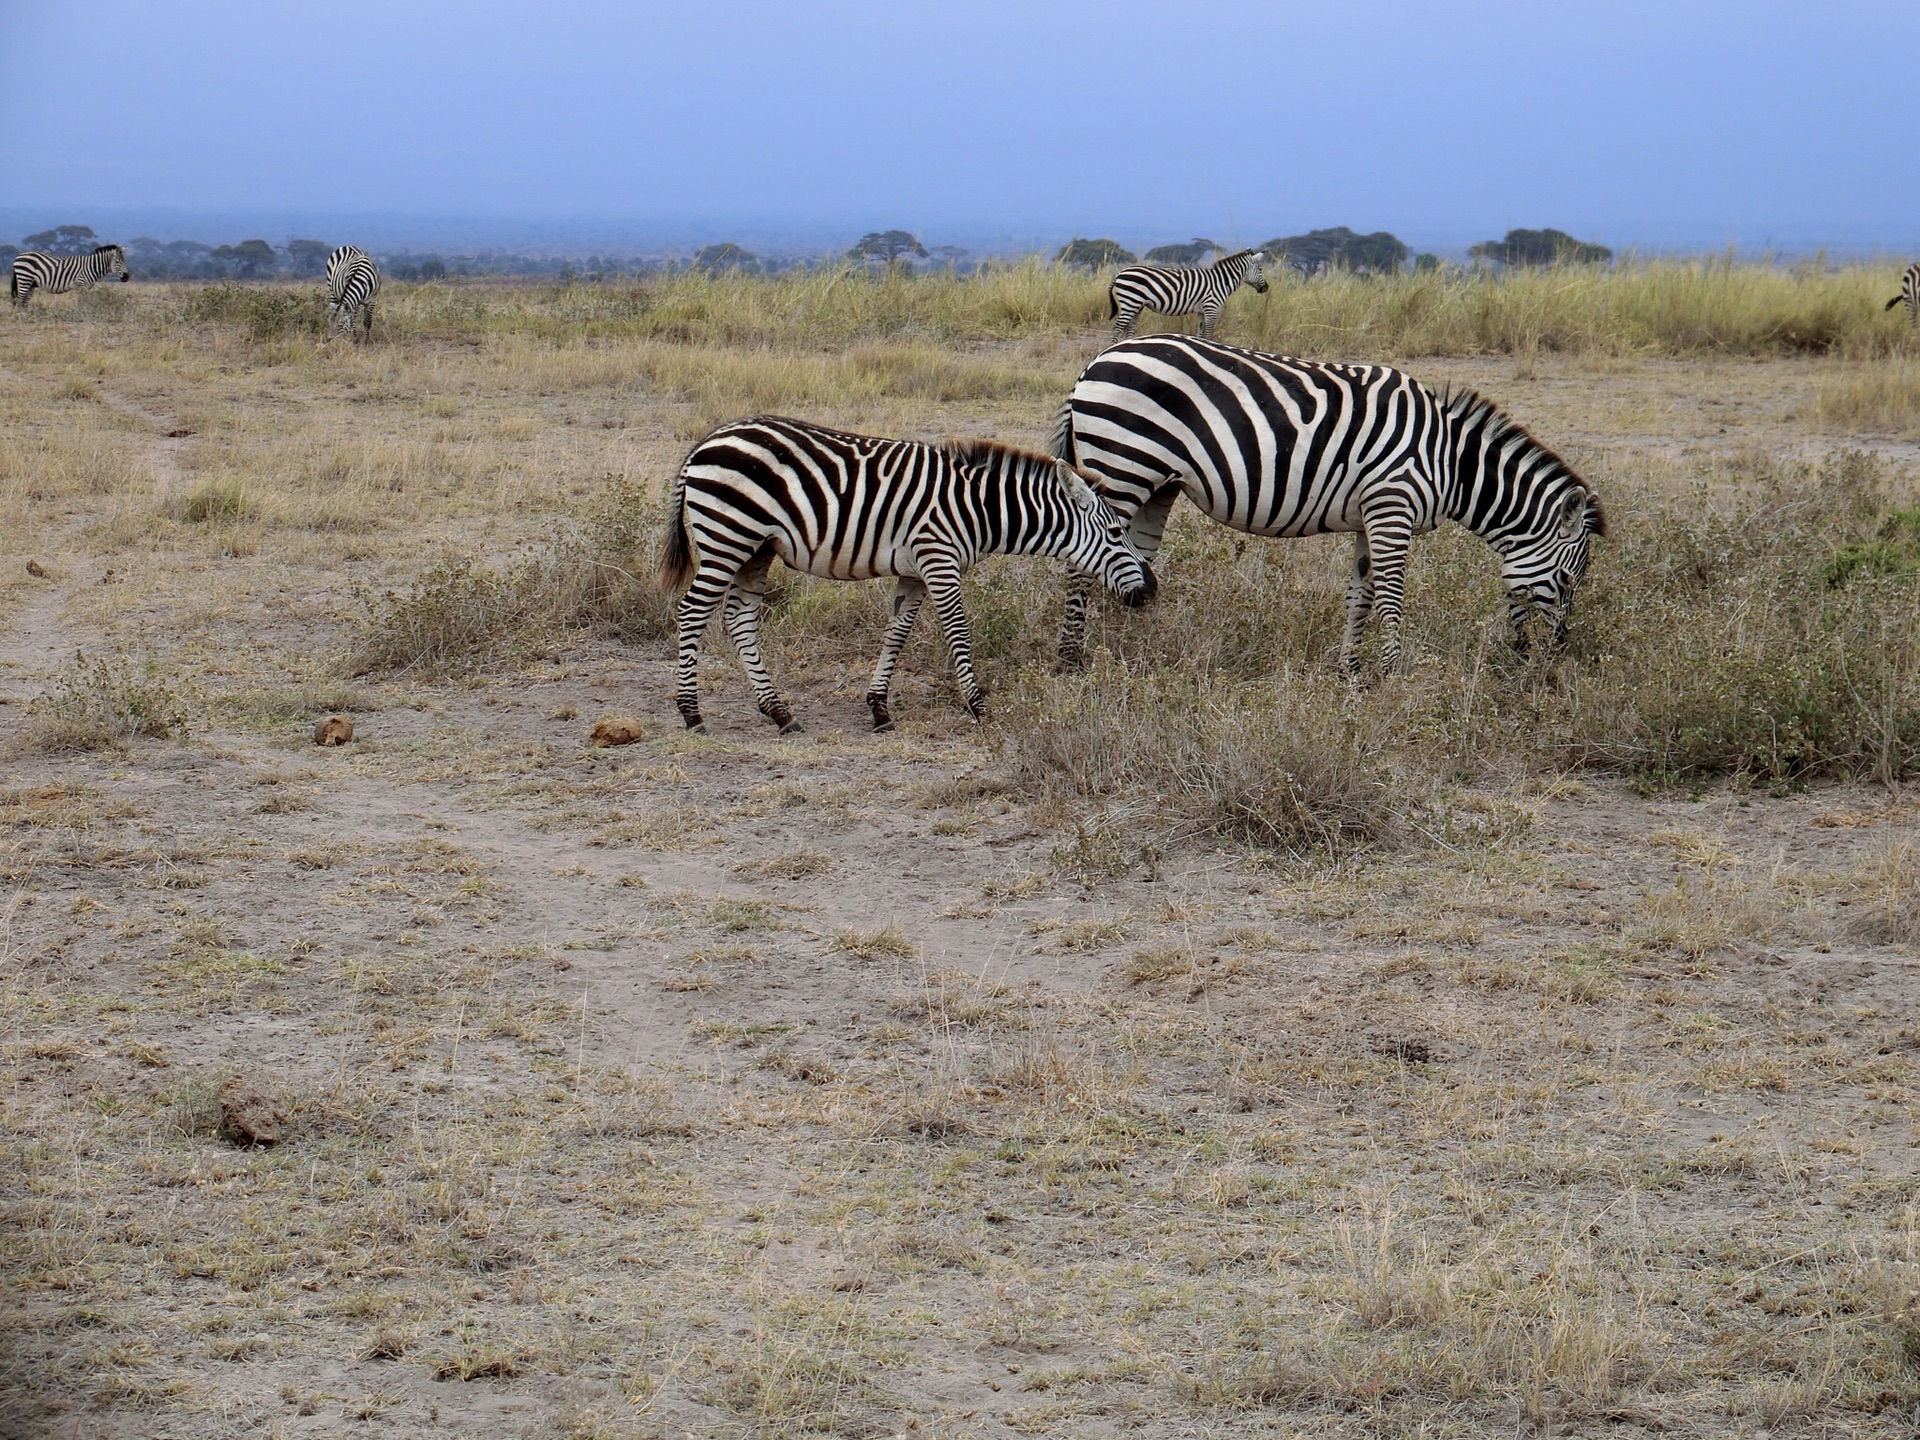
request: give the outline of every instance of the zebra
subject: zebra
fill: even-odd
[[[374,301],[381,287],[381,275],[375,262],[361,249],[350,244],[338,247],[329,258],[326,269],[330,331],[336,335],[351,335],[359,323],[370,339],[374,310]]]
[[[1101,498],[1130,520],[1135,547],[1151,563],[1175,499],[1183,492],[1210,518],[1249,534],[1289,537],[1350,531],[1356,534],[1341,658],[1349,677],[1359,678],[1358,645],[1369,614],[1377,611],[1383,630],[1382,663],[1390,672],[1401,669],[1400,621],[1410,537],[1452,519],[1480,535],[1501,555],[1510,639],[1518,651],[1526,648],[1525,622],[1536,611],[1548,616],[1556,645],[1564,643],[1573,593],[1588,567],[1591,536],[1607,533],[1600,498],[1568,465],[1487,400],[1470,390],[1436,392],[1402,372],[1385,366],[1311,362],[1178,335],[1133,339],[1106,350],[1083,371],[1054,425],[1052,451],[1090,476]],[[1059,654],[1069,667],[1084,661],[1086,586],[1071,583]]]
[[[688,729],[705,733],[697,692],[698,649],[708,621],[724,599],[726,628],[750,675],[759,711],[786,734],[800,728],[768,677],[759,650],[760,619],[772,559],[817,577],[846,580],[896,576],[892,618],[865,698],[877,733],[893,729],[888,697],[893,669],[923,601],[930,596],[941,620],[961,697],[974,721],[985,720],[984,693],[974,673],[960,576],[988,552],[1061,557],[1074,572],[1096,578],[1130,605],[1147,604],[1158,590],[1154,574],[1129,541],[1126,522],[1100,502],[1083,478],[1062,461],[985,441],[936,444],[868,437],[785,417],[757,416],[723,425],[700,441],[682,464],[672,487],[660,579],[669,591],[692,581],[678,606],[677,707]]]
[[[99,245],[87,255],[54,255],[33,251],[20,253],[13,258],[10,277],[10,297],[17,306],[24,307],[36,287],[55,294],[90,289],[103,278],[116,274],[123,283],[130,279],[123,246],[115,244]]]
[[[1890,311],[1904,302],[1909,320],[1910,328],[1920,326],[1920,262],[1907,266],[1901,281],[1901,293],[1886,303],[1884,310]]]
[[[1200,336],[1211,337],[1216,319],[1227,300],[1243,282],[1259,293],[1266,293],[1269,287],[1262,270],[1268,256],[1261,250],[1241,250],[1204,267],[1174,268],[1138,265],[1120,269],[1109,286],[1109,316],[1112,320],[1111,343],[1132,337],[1140,311],[1147,308],[1168,316],[1197,314]]]

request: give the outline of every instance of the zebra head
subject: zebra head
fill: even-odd
[[[1264,274],[1264,266],[1269,258],[1264,251],[1256,251],[1252,253],[1244,283],[1248,285],[1257,293],[1266,294],[1270,286]]]
[[[1143,558],[1132,539],[1129,523],[1098,497],[1082,475],[1065,461],[1055,461],[1055,468],[1070,500],[1073,536],[1065,555],[1070,571],[1098,581],[1131,608],[1150,603],[1157,596],[1157,579],[1150,564]]]
[[[124,247],[114,244],[97,246],[94,252],[96,266],[104,262],[105,269],[99,272],[103,277],[117,275],[123,284],[130,280],[130,274],[127,267]]]
[[[1569,486],[1546,511],[1544,528],[1533,534],[1516,536],[1513,543],[1503,549],[1503,582],[1508,593],[1509,613],[1516,641],[1521,637],[1521,624],[1533,612],[1548,618],[1555,646],[1565,644],[1573,596],[1589,564],[1591,537],[1607,533],[1605,517],[1598,496],[1577,484]]]

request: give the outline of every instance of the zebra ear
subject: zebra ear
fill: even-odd
[[[1099,499],[1078,471],[1064,460],[1055,460],[1056,470],[1070,497],[1077,508],[1090,514],[1097,513],[1100,505]]]
[[[1569,540],[1586,531],[1590,495],[1583,489],[1577,488],[1568,492],[1562,504],[1558,522],[1558,537],[1563,540]]]

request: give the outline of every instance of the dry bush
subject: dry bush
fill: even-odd
[[[282,339],[297,335],[324,336],[327,328],[326,296],[311,282],[299,285],[246,285],[224,282],[190,291],[182,308],[182,317],[187,324],[215,324],[236,327],[254,341]]]
[[[430,674],[460,673],[517,659],[568,629],[594,629],[630,640],[669,632],[673,607],[654,579],[654,557],[664,507],[627,481],[610,478],[599,497],[581,514],[525,554],[494,570],[472,555],[450,554],[429,568],[406,593],[363,597],[368,616],[346,659],[352,674],[407,670]]]
[[[32,703],[29,738],[33,747],[50,752],[96,749],[132,736],[181,739],[189,733],[189,716],[185,699],[152,656],[140,660],[124,654],[90,657],[80,651],[56,679],[51,689]]]
[[[1225,683],[1178,672],[1143,674],[1105,663],[1086,676],[1036,684],[1022,695],[1005,722],[1015,763],[1028,782],[1039,788],[1061,787],[1084,800],[1150,802],[1161,823],[1295,853],[1317,851],[1337,855],[1383,841],[1394,832],[1394,796],[1379,730],[1346,704],[1333,677],[1289,675],[1276,682]]]

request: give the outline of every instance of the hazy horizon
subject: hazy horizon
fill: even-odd
[[[899,228],[985,254],[1044,249],[1074,235],[1108,235],[1134,248],[1201,235],[1240,244],[1331,225],[1390,230],[1416,249],[1455,253],[1516,226],[1554,226],[1620,250],[1891,254],[1920,249],[1920,198],[1907,178],[1920,97],[1907,72],[1920,38],[1920,6],[1859,2],[1808,12],[1777,0],[1661,7],[1644,0],[1564,11],[1504,0],[1436,7],[1389,2],[1362,13],[1202,0],[1176,11],[1131,0],[1031,9],[997,1],[900,9],[869,0],[825,6],[746,0],[724,10],[573,2],[542,11],[338,0],[324,15],[265,13],[224,0],[165,9],[99,0],[81,13],[22,8],[0,61],[0,117],[13,141],[0,239],[64,223],[215,243],[303,234],[397,247],[681,253],[718,240],[785,255],[827,253],[871,229]],[[325,37],[353,36],[347,59]]]

